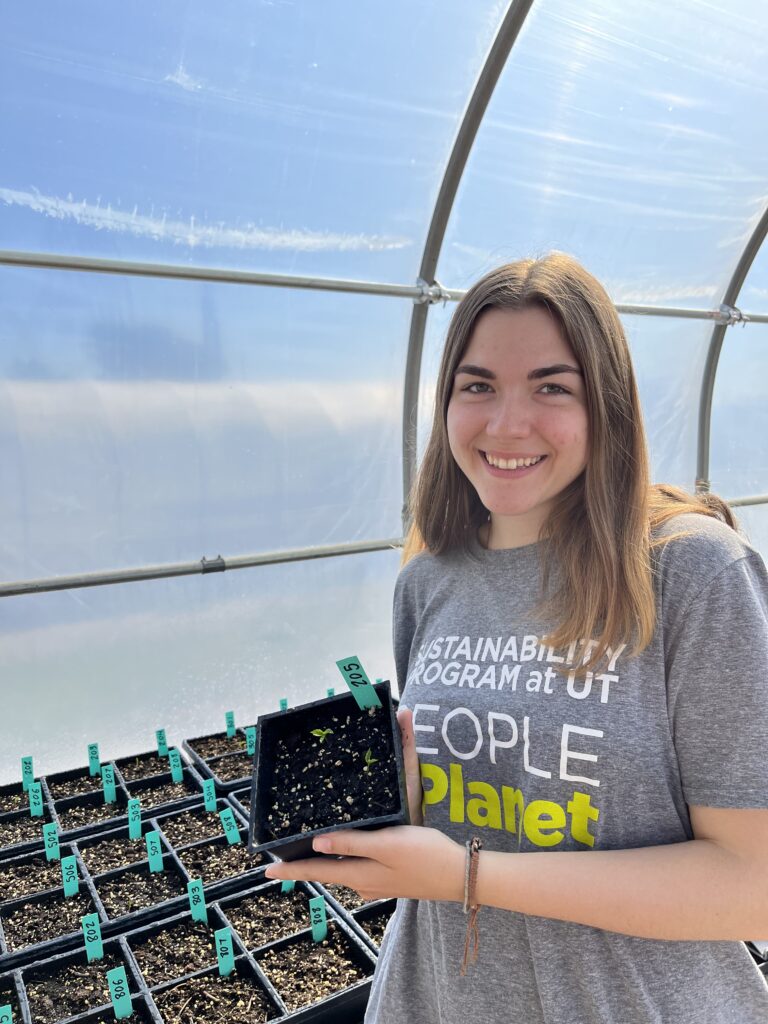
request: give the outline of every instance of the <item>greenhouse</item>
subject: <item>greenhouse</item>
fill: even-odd
[[[768,904],[749,887],[768,866],[768,642],[765,564],[768,554],[768,155],[766,151],[768,20],[759,4],[531,0],[368,4],[274,0],[121,5],[9,5],[2,38],[0,332],[0,672],[0,1022],[286,1020],[362,1024],[405,1020],[394,983],[410,951],[423,967],[411,980],[415,1024],[508,1020],[572,1024],[542,963],[581,951],[593,977],[608,976],[601,936],[623,941],[615,964],[654,963],[591,993],[574,981],[578,1021],[722,1021],[725,992],[733,1019],[752,1024],[768,1014]],[[616,609],[589,601],[610,584],[587,571],[570,620],[595,625],[578,657],[544,631],[508,625],[549,539],[516,532],[511,489],[550,480],[546,509],[572,491],[629,537],[641,506],[598,480],[598,447],[630,459],[610,415],[619,385],[591,375],[563,315],[543,298],[481,305],[445,382],[445,362],[480,283],[519,261],[597,280],[626,337],[639,396],[634,438],[646,431],[649,481],[690,496],[718,553],[682,545],[658,588],[669,608],[639,660],[662,650],[661,717],[644,707],[635,726],[619,716],[623,649],[613,642],[629,615],[632,575],[615,575]],[[723,879],[722,903],[695,912],[683,893],[665,925],[548,904],[532,876],[530,903],[517,905],[490,880],[492,850],[526,851],[561,861],[596,844],[595,857],[686,840],[714,857],[680,876]],[[428,823],[460,847],[462,894],[374,893],[370,886],[264,873],[270,864],[313,856],[312,835],[361,822],[403,836]],[[536,336],[579,364],[549,366],[548,423],[538,434],[511,405],[493,421],[496,456],[463,439],[519,368],[496,344],[502,335],[522,353]],[[349,787],[329,817],[293,818],[306,772],[345,754],[356,749]],[[425,489],[442,408],[465,511]],[[455,516],[478,563],[459,598],[450,547],[434,547],[422,524]],[[517,1016],[499,1016],[488,947],[519,949],[527,950],[514,982]],[[432,975],[407,905],[456,910],[460,931],[430,908],[429,935],[452,934]],[[484,587],[503,563],[521,574],[505,620]],[[609,763],[618,776],[636,774],[636,799],[611,813]],[[687,994],[703,946],[702,971],[718,979],[693,1008]],[[568,706],[554,724],[547,680],[567,677]],[[677,988],[666,988],[660,947],[675,947]],[[437,1011],[443,969],[458,988]],[[288,777],[280,808],[260,802]],[[573,550],[583,528],[562,514]],[[425,554],[409,562],[415,523]],[[724,589],[738,561],[745,583]],[[493,774],[472,774],[488,750]],[[272,914],[282,931],[257,929]]]

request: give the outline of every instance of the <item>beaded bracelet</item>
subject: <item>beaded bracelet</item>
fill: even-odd
[[[479,857],[479,852],[482,847],[481,839],[476,836],[466,842],[467,855],[465,869],[464,906],[464,914],[470,913],[465,940],[464,954],[460,975],[465,976],[468,957],[470,953],[470,940],[473,940],[471,959],[472,964],[476,961],[479,948],[479,936],[476,919],[480,907],[476,900],[476,886]]]

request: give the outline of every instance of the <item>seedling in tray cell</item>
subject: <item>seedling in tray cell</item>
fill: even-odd
[[[45,854],[31,854],[0,862],[0,902],[7,902],[33,895],[35,893],[59,888],[62,884],[61,867],[58,860],[47,860]],[[71,846],[60,847],[60,852],[65,856],[71,855],[72,850]]]
[[[209,1024],[214,1021],[221,1021],[227,1024],[257,1024],[282,1016],[281,1011],[263,986],[249,962],[244,957],[235,961],[235,969],[227,976],[221,976],[216,969],[190,977],[175,984],[153,990],[152,996],[165,1024]]]
[[[160,924],[147,926],[127,934],[128,944],[147,985],[154,986],[171,981],[214,965],[217,961],[213,930],[225,924],[220,915],[212,910],[209,924],[192,920],[189,915],[180,915]]]
[[[110,1003],[110,994],[106,976],[108,971],[126,966],[127,962],[118,939],[104,943],[103,955],[100,959],[89,961],[84,950],[54,957],[48,961],[26,968],[22,975],[29,1003],[31,1020],[38,1024],[52,1024]]]
[[[80,931],[80,918],[95,910],[86,886],[82,886],[79,894],[66,898],[62,889],[7,904],[0,909],[0,919],[8,952],[13,953],[63,937]]]
[[[114,921],[131,914],[153,910],[165,903],[184,895],[186,891],[186,881],[172,866],[162,871],[150,871],[148,863],[114,872],[95,878],[94,883],[99,897],[110,920]]]
[[[264,856],[251,854],[244,843],[231,844],[223,837],[210,842],[193,845],[177,851],[177,855],[189,875],[194,878],[201,877],[207,886],[219,881],[243,875],[256,870],[264,864]]]

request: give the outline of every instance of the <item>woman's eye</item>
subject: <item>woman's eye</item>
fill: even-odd
[[[464,391],[473,394],[479,394],[486,393],[491,389],[489,384],[482,382],[474,382],[461,389]]]
[[[555,389],[552,391],[548,391],[545,393],[552,394],[570,394],[567,390],[559,385],[551,383],[548,383],[543,386],[541,390],[544,391],[544,389],[550,388]]]

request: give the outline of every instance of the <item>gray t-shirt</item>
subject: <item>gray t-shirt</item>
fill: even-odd
[[[651,645],[635,659],[620,645],[590,680],[569,678],[568,666],[583,656],[583,645],[570,648],[561,661],[539,640],[553,624],[534,620],[529,611],[538,594],[540,543],[509,550],[485,550],[475,540],[470,554],[418,555],[399,573],[394,600],[394,644],[402,706],[413,708],[416,741],[427,795],[425,823],[462,843],[478,832],[486,849],[498,851],[615,850],[682,842],[693,838],[687,805],[739,808],[768,808],[768,575],[759,554],[723,523],[702,515],[685,513],[662,527],[663,534],[692,530],[692,536],[672,541],[653,557],[658,621]],[[460,977],[467,918],[458,902],[400,900],[384,936],[365,1024],[507,1024],[767,1024],[768,986],[742,941],[658,941],[486,906],[479,913],[479,957]]]

